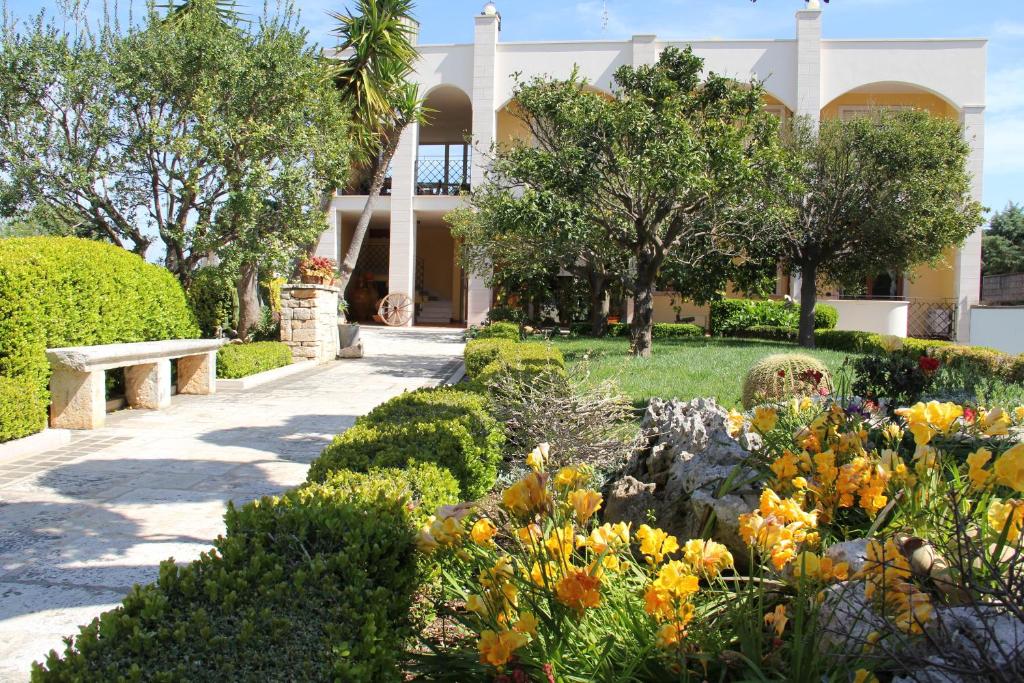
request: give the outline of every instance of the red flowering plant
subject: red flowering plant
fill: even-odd
[[[304,259],[300,264],[299,269],[301,274],[307,277],[314,278],[333,279],[335,272],[335,261],[326,257],[315,256]]]

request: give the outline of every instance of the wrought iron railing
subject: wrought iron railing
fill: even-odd
[[[957,314],[958,307],[957,300],[941,298],[932,299],[874,295],[840,295],[838,299],[847,300],[904,301],[908,302],[907,336],[918,338],[955,341],[956,336]]]
[[[441,195],[456,196],[470,190],[469,177],[470,161],[468,157],[460,158],[453,158],[422,156],[417,159],[416,176],[416,195]]]

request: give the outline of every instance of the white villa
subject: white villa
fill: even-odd
[[[815,0],[796,13],[795,36],[764,40],[671,40],[652,35],[636,35],[624,41],[501,42],[501,17],[491,2],[476,18],[473,44],[420,45],[416,75],[429,108],[436,111],[429,124],[408,129],[401,139],[386,189],[376,208],[352,286],[370,288],[376,298],[396,291],[418,299],[416,323],[479,323],[492,305],[492,293],[481,279],[465,276],[458,268],[455,245],[443,216],[466,201],[459,194],[484,181],[483,154],[473,152],[527,135],[509,111],[514,74],[567,76],[575,65],[596,89],[610,90],[613,72],[622,65],[653,63],[662,48],[690,46],[710,70],[742,80],[761,79],[766,87],[765,107],[783,119],[803,115],[825,119],[853,116],[873,108],[919,108],[961,121],[972,150],[969,162],[975,198],[981,200],[987,41],[983,39],[831,40],[822,39],[823,13]],[[839,292],[822,292],[840,311],[840,328],[882,331],[904,335],[969,339],[971,306],[979,302],[982,233],[978,230],[961,249],[949,252],[940,268],[922,268],[912,274],[886,273],[865,283],[864,291],[845,297]],[[319,241],[318,254],[340,260],[366,198],[357,181],[331,199],[328,229]],[[691,319],[706,326],[708,310],[674,301],[671,292],[659,295],[656,321]],[[798,294],[797,279],[781,275],[777,294]]]

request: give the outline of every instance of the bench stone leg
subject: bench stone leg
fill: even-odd
[[[179,394],[207,395],[216,393],[216,351],[197,355],[182,357],[177,361],[177,386]]]
[[[105,386],[104,371],[82,372],[63,367],[53,369],[50,382],[51,398],[50,424],[52,428],[81,430],[96,429],[104,426],[106,413]]]
[[[164,359],[154,363],[131,366],[125,368],[126,391],[126,400],[131,407],[158,410],[168,407],[171,402],[171,373],[170,360]]]

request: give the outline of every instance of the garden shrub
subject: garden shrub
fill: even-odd
[[[799,304],[785,301],[771,300],[725,299],[712,302],[710,320],[711,334],[717,336],[743,336],[742,331],[757,327],[788,328],[799,328]],[[819,302],[814,309],[814,329],[833,329],[838,323],[838,311],[833,307]]]
[[[237,328],[238,315],[239,311],[237,291],[229,276],[220,267],[208,266],[199,269],[193,276],[186,295],[204,337],[216,337],[221,335],[224,330]]]
[[[524,342],[504,349],[476,375],[475,380],[478,385],[487,388],[492,387],[499,380],[511,377],[526,381],[542,376],[564,378],[565,374],[564,358],[560,350],[549,344],[537,342]]]
[[[852,353],[864,353],[881,349],[881,335],[867,332],[844,330],[826,330],[816,329],[815,334],[815,346],[819,348]]]
[[[463,496],[475,498],[485,494],[495,482],[504,436],[502,428],[487,410],[486,396],[454,388],[443,387],[404,394],[389,401],[357,420],[355,425],[337,437],[311,465],[308,477],[309,481],[326,481],[334,472],[346,469],[363,472],[375,467],[403,467],[410,463],[433,463],[450,471],[459,483]]]
[[[464,351],[464,357],[467,376],[472,379],[476,377],[485,366],[498,357],[499,353],[517,343],[507,339],[474,339],[467,342]]]
[[[737,330],[732,333],[732,337],[743,338],[758,339],[774,341],[781,341],[794,342],[798,340],[799,332],[798,328],[782,327],[762,325],[757,325],[743,330]]]
[[[45,353],[46,348],[199,337],[200,331],[180,284],[169,271],[121,248],[95,241],[66,237],[29,237],[0,239],[0,376],[23,378],[38,395],[40,401],[26,401],[25,409],[36,413],[26,419],[32,424],[42,424],[45,419],[50,369]]]
[[[309,484],[277,498],[265,498],[238,508],[228,504],[225,535],[215,540],[215,549],[185,567],[163,562],[157,583],[134,588],[120,607],[104,614],[85,627],[61,657],[51,653],[44,666],[35,666],[33,681],[149,680],[162,681],[291,680],[401,681],[397,662],[411,633],[410,608],[422,572],[413,549],[416,529],[410,508],[411,482],[418,470],[405,477],[393,472],[339,478],[328,484]],[[448,492],[429,499],[451,502]]]
[[[217,356],[217,378],[230,379],[241,378],[291,364],[293,360],[291,350],[288,346],[282,342],[263,341],[243,344],[228,344],[219,350]]]
[[[525,314],[521,309],[504,306],[495,306],[490,309],[487,315],[487,323],[504,322],[512,322],[517,324],[525,321]]]
[[[479,329],[476,334],[476,339],[506,339],[516,341],[520,341],[520,330],[517,324],[509,322],[494,322]]]
[[[697,325],[690,323],[654,323],[652,331],[652,339],[659,340],[678,339],[700,337],[704,337],[704,329]]]
[[[819,360],[809,355],[795,353],[791,354],[774,354],[761,359],[751,367],[745,378],[742,393],[742,403],[746,409],[760,403],[781,401],[792,397],[815,395],[823,392],[827,394],[831,389],[831,378],[828,368]]]
[[[926,373],[914,357],[904,353],[872,354],[857,358],[853,364],[855,379],[852,387],[854,395],[877,402],[885,398],[894,406],[906,406],[918,400],[928,386],[930,374]]]
[[[24,379],[4,377],[0,376],[0,443],[24,437],[42,431],[46,425],[46,405],[36,388]]]

